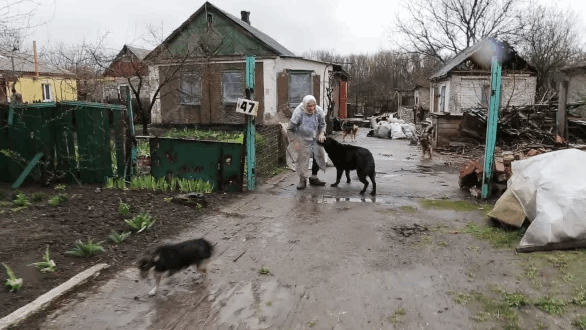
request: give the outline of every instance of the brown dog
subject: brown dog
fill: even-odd
[[[343,141],[345,141],[345,137],[348,135],[350,135],[352,141],[355,142],[356,140],[356,135],[358,128],[358,126],[349,124],[350,125],[345,125],[343,128]]]
[[[429,133],[424,133],[419,137],[420,145],[421,143],[422,155],[422,159],[424,159],[427,152],[428,154],[429,152],[429,160],[433,159],[433,149],[432,144],[431,137]]]

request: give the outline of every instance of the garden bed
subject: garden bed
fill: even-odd
[[[230,200],[234,195],[219,193],[207,195],[208,207],[204,209],[195,206],[187,206],[170,202],[170,197],[177,195],[179,191],[163,192],[104,189],[98,185],[68,186],[61,190],[57,190],[52,187],[28,186],[20,189],[30,199],[30,206],[19,209],[11,202],[10,187],[6,184],[0,184],[1,201],[0,208],[0,262],[8,264],[24,282],[20,291],[11,293],[4,289],[0,291],[0,319],[28,303],[82,271],[98,263],[106,263],[112,266],[104,274],[112,274],[119,270],[130,266],[147,247],[172,237],[196,221],[205,212],[219,208]],[[109,237],[113,231],[121,232],[130,230],[124,220],[138,215],[142,211],[148,211],[156,221],[151,229],[131,234],[127,240],[119,244],[114,243]],[[67,254],[77,240],[101,242],[105,252],[87,258],[75,257]],[[43,273],[28,264],[41,261],[48,244],[51,259],[55,261],[58,270],[52,273]],[[59,194],[67,194],[67,200],[56,206],[49,206],[49,198]],[[130,205],[130,214],[126,215],[119,214],[120,200]],[[32,201],[32,193],[41,193],[45,196],[42,201]],[[0,267],[0,280],[3,284],[7,278],[4,267]]]

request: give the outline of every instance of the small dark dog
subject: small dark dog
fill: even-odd
[[[155,295],[159,287],[162,278],[164,274],[168,277],[192,265],[196,265],[198,271],[205,275],[207,271],[206,267],[213,252],[213,246],[203,238],[185,241],[180,243],[163,245],[158,247],[152,252],[148,252],[138,260],[138,267],[142,278],[146,278],[153,269],[156,282],[156,286],[148,293],[151,296]]]
[[[345,141],[345,137],[349,134],[351,139],[354,143],[356,140],[356,135],[358,128],[358,126],[353,124],[345,123],[343,127],[343,141]]]
[[[365,185],[359,194],[364,194],[369,184],[366,179],[367,175],[372,183],[372,189],[371,194],[376,195],[375,168],[374,158],[371,152],[366,148],[339,143],[339,142],[329,137],[322,143],[320,143],[324,148],[336,168],[337,172],[336,182],[330,186],[337,187],[341,179],[342,174],[345,170],[347,180],[347,184],[351,182],[349,174],[349,170],[356,170],[359,180]]]
[[[431,138],[429,133],[424,133],[419,137],[420,145],[421,143],[422,155],[422,159],[424,159],[427,152],[429,155],[429,160],[433,159],[433,149],[431,141]]]

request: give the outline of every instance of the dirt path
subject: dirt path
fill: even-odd
[[[566,314],[544,311],[544,306],[555,307],[555,301],[539,305],[536,301],[553,293],[569,293],[565,286],[551,284],[562,279],[555,261],[514,254],[513,247],[519,235],[487,227],[483,207],[468,203],[452,203],[446,199],[431,201],[428,197],[459,198],[455,174],[442,167],[441,159],[429,164],[420,164],[416,150],[404,141],[371,140],[368,147],[376,154],[380,196],[361,199],[356,193],[361,187],[356,183],[336,189],[311,187],[301,192],[295,190],[296,178],[294,173],[278,184],[248,195],[221,211],[202,219],[198,225],[188,226],[175,240],[204,236],[216,243],[217,253],[207,278],[203,281],[191,271],[186,271],[164,281],[160,295],[155,298],[146,296],[152,284],[137,280],[137,272],[131,267],[91,293],[83,294],[49,316],[40,329],[389,329],[569,329],[574,318],[585,308],[568,303],[565,308]],[[555,259],[564,261],[569,268],[574,259]],[[325,177],[330,182],[334,172],[330,170]],[[560,258],[557,253],[545,256]]]

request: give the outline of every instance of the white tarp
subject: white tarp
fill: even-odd
[[[531,223],[523,237],[520,243],[519,249],[529,249],[548,245],[554,248],[562,243],[575,242],[574,247],[580,246],[581,242],[586,243],[586,152],[575,149],[568,149],[543,154],[512,163],[512,170],[513,174],[508,183],[508,187],[520,203],[526,216]]]
[[[389,133],[391,130],[391,124],[390,124],[386,121],[380,121],[375,129],[375,136],[379,137],[380,138],[389,138]]]
[[[392,139],[402,139],[406,138],[406,136],[403,132],[402,128],[402,124],[398,123],[392,123],[390,124],[391,130],[391,135]]]

